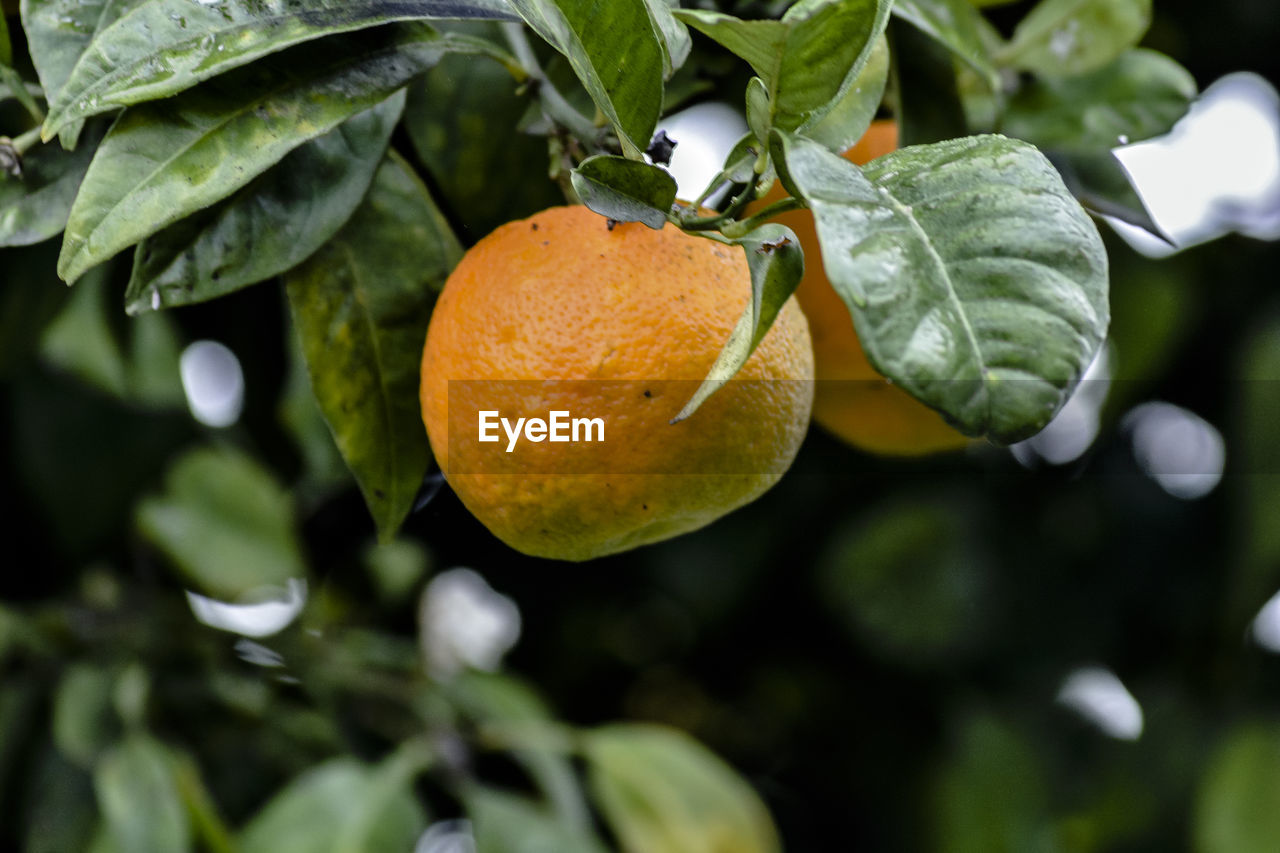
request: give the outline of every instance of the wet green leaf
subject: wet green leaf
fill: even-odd
[[[544,806],[529,798],[490,788],[475,786],[464,794],[465,809],[473,824],[477,853],[606,853],[606,849],[588,828],[566,825]]]
[[[648,145],[661,111],[664,52],[650,15],[646,0],[612,0],[607,4],[585,0],[510,0],[511,4],[538,34],[566,57],[598,108],[614,125],[625,154],[636,159]]]
[[[662,49],[664,64],[664,79],[670,79],[676,70],[683,66],[691,51],[692,42],[686,26],[674,17],[672,10],[679,6],[679,0],[643,0]]]
[[[372,767],[349,758],[337,758],[316,766],[294,779],[269,802],[245,827],[239,839],[240,853],[363,853],[367,851],[410,850],[425,824],[423,810],[413,796],[409,781],[402,773],[383,774],[384,766]]]
[[[393,157],[380,166],[368,195],[346,226],[322,249],[286,276],[288,297],[302,342],[314,391],[340,449],[361,488],[383,541],[390,540],[411,508],[430,458],[418,397],[421,354],[433,297],[461,256],[461,248],[421,182],[401,159]]]
[[[1087,74],[1061,78],[1043,77],[1029,83],[1010,99],[1004,121],[1004,132],[1037,144],[1059,169],[1072,192],[1091,209],[1102,214],[1114,216],[1163,237],[1112,149],[1166,133],[1186,112],[1197,91],[1194,79],[1179,63],[1155,51],[1131,49],[1109,65]]]
[[[781,850],[777,832],[765,807],[753,790],[734,770],[696,741],[678,730],[643,724],[613,724],[584,733],[583,745],[593,797],[627,853],[666,851],[685,853],[713,853],[731,850],[737,853],[770,853]]]
[[[1194,849],[1199,853],[1271,853],[1280,837],[1280,809],[1275,808],[1280,799],[1280,733],[1274,728],[1254,725],[1232,731],[1210,759],[1199,787],[1194,814]]]
[[[129,314],[211,300],[280,274],[302,262],[338,231],[363,199],[404,106],[405,95],[400,91],[381,104],[351,118],[328,133],[302,145],[226,201],[180,221],[145,239],[137,248],[125,302]]]
[[[666,217],[675,201],[677,188],[674,178],[664,169],[644,163],[608,155],[597,155],[587,159],[572,172],[573,188],[585,204],[595,212],[619,222],[638,221],[653,229],[661,229],[666,223]]]
[[[1086,74],[1063,78],[1043,77],[1029,82],[1009,100],[1004,127],[1007,134],[1028,140],[1042,148],[1063,151],[1099,151],[1165,134],[1184,116],[1197,92],[1195,80],[1179,63],[1160,53],[1144,49],[1130,50],[1106,66]]]
[[[482,50],[482,42],[467,37],[441,34],[419,25],[393,25],[303,46],[281,56],[220,77],[178,98],[130,108],[115,124],[98,149],[69,217],[58,271],[65,280],[75,281],[84,271],[177,220],[221,200],[282,159],[290,151],[382,101],[447,52]]]
[[[748,63],[762,79],[769,94],[774,126],[791,130],[816,124],[840,101],[856,83],[888,21],[891,3],[884,0],[803,0],[790,8],[780,20],[742,20],[723,13],[690,9],[676,11],[676,17],[711,38]]]
[[[822,119],[804,129],[804,135],[824,145],[831,150],[840,153],[850,148],[860,139],[872,122],[882,101],[888,80],[890,62],[887,38],[881,36],[875,43],[864,68],[845,94]]]
[[[1108,323],[1107,257],[1096,227],[1067,191],[1054,167],[1032,145],[998,136],[973,137],[895,151],[860,169],[815,143],[774,132],[773,149],[786,187],[813,209],[827,276],[850,310],[858,336],[873,365],[914,396],[945,414],[961,431],[1010,443],[1037,432],[1060,410],[1102,342]]]
[[[230,449],[199,448],[179,457],[166,474],[164,493],[142,500],[136,511],[136,522],[143,535],[165,554],[196,589],[220,599],[234,601],[266,587],[281,587],[290,579],[307,575],[301,548],[294,526],[293,508],[289,495],[269,473],[250,458]]]
[[[98,33],[84,51],[65,84],[52,99],[43,132],[47,140],[66,123],[119,107],[167,97],[208,79],[294,45],[326,36],[417,18],[478,17],[516,19],[506,3],[487,0],[466,3],[459,0],[323,0],[268,4],[251,0],[220,0],[214,4],[185,0],[154,0],[137,6]]]
[[[30,245],[54,237],[63,230],[77,192],[87,170],[95,147],[102,134],[100,129],[92,139],[86,140],[76,151],[68,152],[51,145],[41,145],[23,156],[23,177],[0,176],[0,247]]]
[[[53,100],[63,88],[84,51],[96,34],[145,0],[22,0],[21,7],[22,20],[33,62],[47,99]],[[83,121],[68,123],[60,134],[64,147],[75,148]]]
[[[1151,24],[1152,0],[1043,0],[1021,21],[999,59],[1003,64],[1048,75],[1069,75],[1089,72],[1107,64],[1138,43]]]
[[[804,274],[804,256],[797,237],[788,227],[771,223],[760,226],[745,236],[731,241],[745,251],[752,278],[751,300],[737,322],[706,378],[673,421],[679,421],[691,416],[707,398],[731,379],[747,361],[768,332],[779,311],[794,292]]]
[[[563,195],[547,175],[550,160],[546,138],[518,132],[515,125],[532,100],[531,93],[519,93],[510,73],[498,63],[480,57],[450,56],[411,84],[403,124],[419,157],[440,193],[440,201],[471,243],[503,223],[528,216],[564,201]]]
[[[944,46],[953,54],[972,68],[985,82],[989,90],[998,91],[1000,87],[999,75],[989,55],[980,33],[981,15],[967,0],[896,0],[893,12]]]
[[[94,781],[99,807],[112,842],[120,850],[133,853],[181,853],[192,849],[192,834],[188,818],[177,791],[172,757],[163,745],[146,734],[132,734],[104,756],[95,770]]]

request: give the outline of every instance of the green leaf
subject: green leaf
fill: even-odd
[[[930,849],[945,853],[1016,853],[1060,850],[1050,836],[1044,774],[1031,747],[1020,734],[994,718],[981,714],[962,722],[948,763],[942,770],[935,784],[935,840]]]
[[[119,17],[141,4],[145,0],[21,0],[22,21],[33,63],[47,99],[52,101],[63,88],[84,51],[96,34],[109,26]],[[68,124],[60,133],[64,148],[76,147],[82,121]]]
[[[1200,785],[1194,812],[1194,848],[1197,853],[1270,853],[1280,835],[1280,811],[1275,807],[1280,798],[1280,733],[1272,726],[1254,725],[1232,731],[1209,761]]]
[[[674,178],[664,169],[641,162],[608,155],[596,155],[585,160],[571,174],[572,185],[583,203],[597,213],[619,222],[638,221],[653,229],[661,229],[666,223],[668,214],[675,201],[677,188]]]
[[[58,281],[53,271],[56,258],[56,247],[51,242],[35,246],[0,251],[0,264],[5,270],[6,281],[0,289],[0,379],[9,380],[20,375],[28,375],[30,363],[46,327],[60,311],[70,295],[67,288]]]
[[[1004,132],[1029,141],[1041,148],[1061,172],[1070,190],[1091,209],[1132,223],[1164,237],[1134,189],[1125,170],[1111,150],[1119,145],[1136,142],[1166,133],[1185,114],[1196,93],[1196,82],[1180,64],[1157,52],[1142,49],[1129,51],[1108,65],[1090,73],[1065,78],[1047,77],[1030,82],[1010,99],[1004,121]]]
[[[88,168],[96,146],[103,133],[101,129],[93,137],[71,153],[49,145],[41,145],[23,156],[23,176],[19,178],[0,176],[0,247],[30,245],[54,237],[64,229],[77,192]]]
[[[115,679],[109,671],[84,663],[70,666],[63,676],[54,695],[52,712],[51,727],[54,743],[63,756],[83,768],[91,768],[100,754],[117,734],[118,725],[113,714],[111,697]]]
[[[482,725],[495,723],[502,727],[514,727],[517,732],[521,726],[529,726],[532,734],[528,746],[513,747],[512,757],[523,766],[552,805],[562,824],[574,827],[587,827],[591,822],[577,777],[568,759],[557,750],[540,748],[536,745],[540,727],[554,727],[550,712],[543,701],[530,687],[510,676],[466,670],[447,683],[448,698],[469,717]]]
[[[461,255],[462,249],[418,177],[396,156],[383,162],[366,199],[345,227],[320,251],[286,275],[287,294],[301,339],[315,393],[344,458],[359,483],[383,541],[389,541],[413,505],[430,457],[418,399],[420,362],[432,300]]]
[[[164,494],[143,499],[136,510],[136,522],[143,535],[162,551],[197,590],[230,602],[267,587],[282,587],[290,579],[305,577],[306,569],[294,522],[293,509],[289,494],[259,464],[238,452],[227,449],[200,448],[181,456],[166,473]]]
[[[606,848],[588,829],[565,824],[541,804],[529,798],[481,786],[474,786],[463,795],[466,810],[473,824],[477,853],[585,853],[606,853]]]
[[[104,756],[95,770],[94,783],[100,810],[112,841],[119,850],[136,853],[180,853],[193,849],[189,820],[177,792],[173,760],[165,746],[146,734],[135,734],[128,737]]]
[[[639,724],[613,724],[584,733],[582,741],[593,795],[605,818],[625,851],[678,851],[696,853],[733,850],[737,853],[772,853],[782,848],[768,811],[753,790],[728,765],[683,732],[659,726]]]
[[[352,483],[350,472],[343,460],[313,392],[296,327],[290,322],[287,336],[289,341],[287,376],[277,410],[277,419],[291,437],[302,459],[302,475],[294,488],[302,507]]]
[[[1107,257],[1096,227],[1067,191],[1054,167],[1032,145],[998,136],[974,137],[898,150],[860,169],[815,143],[774,132],[773,151],[786,187],[813,209],[827,276],[850,310],[858,336],[873,366],[914,396],[943,413],[961,431],[1013,443],[1042,429],[1063,405],[1102,342],[1108,323]]]
[[[1006,48],[998,58],[1003,64],[1048,75],[1068,75],[1084,73],[1106,65],[1141,40],[1151,22],[1152,0],[1043,0],[1019,24]]]
[[[677,69],[683,66],[691,51],[692,42],[686,26],[675,18],[672,8],[678,8],[680,0],[644,0],[654,30],[658,35],[664,63],[664,79],[669,80]]]
[[[363,199],[403,109],[405,94],[399,91],[385,102],[353,117],[330,132],[298,147],[229,200],[178,222],[147,238],[138,245],[125,301],[129,314],[207,301],[280,274],[302,262],[338,231]]]
[[[566,57],[599,109],[614,125],[625,155],[637,161],[650,140],[662,108],[662,86],[665,57],[645,0],[610,0],[608,4],[590,0],[510,0],[511,4],[538,34]]]
[[[403,125],[439,193],[442,206],[452,214],[451,221],[458,222],[465,242],[472,243],[506,221],[520,219],[564,201],[563,195],[547,175],[550,160],[546,138],[515,132],[516,123],[532,101],[532,91],[518,92],[510,73],[498,63],[483,58],[450,55],[410,85]]]
[[[410,850],[425,824],[425,814],[413,796],[409,778],[397,769],[389,774],[382,773],[385,767],[371,767],[350,758],[337,758],[316,766],[294,779],[269,802],[245,827],[239,839],[239,853],[363,853],[367,851]]]
[[[815,123],[806,127],[802,134],[826,146],[830,150],[841,153],[853,146],[863,135],[873,120],[883,99],[889,75],[890,59],[887,39],[882,35],[875,43],[864,67],[850,88],[825,116]]]
[[[8,67],[12,67],[13,63],[13,56],[6,14],[0,11],[0,65]]]
[[[104,266],[102,273],[92,273],[83,286],[72,293],[66,307],[46,330],[41,347],[43,357],[47,362],[124,401],[154,409],[177,408],[185,405],[179,370],[180,341],[169,317],[153,315],[128,324],[115,323],[119,312],[114,306],[108,307],[107,270]]]
[[[791,130],[816,124],[841,101],[855,84],[886,26],[892,3],[885,0],[803,0],[790,8],[780,20],[744,21],[723,13],[692,9],[675,11],[677,17],[748,62],[764,82],[770,96],[773,124]]]
[[[168,97],[208,79],[294,45],[326,36],[409,19],[453,17],[516,18],[505,3],[452,0],[312,0],[306,3],[264,3],[259,0],[221,0],[213,4],[185,0],[153,0],[136,7],[97,34],[82,55],[64,85],[52,98],[44,129],[46,140],[69,122],[123,106]]]
[[[1042,77],[1029,82],[1009,100],[1004,126],[1006,134],[1031,141],[1039,147],[1061,151],[1102,151],[1164,134],[1185,115],[1197,92],[1195,80],[1179,63],[1160,53],[1144,49],[1130,50],[1106,66],[1086,74],[1069,77]]]
[[[69,217],[58,274],[71,282],[89,268],[177,220],[221,200],[282,159],[290,151],[382,101],[415,75],[433,64],[446,52],[484,50],[483,43],[467,37],[441,34],[420,25],[394,25],[299,47],[284,55],[217,78],[182,97],[129,109],[114,125],[95,155]]]
[[[751,300],[737,322],[706,378],[673,420],[678,422],[692,415],[708,397],[730,380],[747,361],[768,332],[779,311],[794,292],[804,274],[804,256],[797,237],[788,227],[771,223],[760,226],[745,236],[731,241],[745,251],[752,278]]]
[[[1090,211],[1100,215],[1110,216],[1144,229],[1154,236],[1171,243],[1171,239],[1155,221],[1134,187],[1124,166],[1112,151],[1088,152],[1066,152],[1050,150],[1044,152],[1060,173],[1069,191]]]
[[[29,783],[27,806],[25,810],[22,853],[63,853],[67,851],[88,849],[97,818],[92,779],[88,772],[73,764],[53,749],[47,749]]]
[[[981,14],[966,0],[896,0],[893,10],[897,15],[944,46],[976,72],[992,91],[1000,91],[999,74],[989,55],[980,32]]]

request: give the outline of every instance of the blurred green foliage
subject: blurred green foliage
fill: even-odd
[[[33,851],[404,851],[433,822],[468,815],[482,850],[649,850],[672,835],[689,850],[765,850],[795,850],[1255,852],[1280,850],[1280,660],[1250,639],[1251,620],[1280,586],[1280,313],[1276,247],[1235,238],[1153,262],[1111,239],[1114,379],[1097,442],[1080,463],[1026,469],[992,446],[956,457],[906,461],[864,457],[815,430],[791,473],[765,498],[698,534],[586,565],[561,565],[518,556],[492,538],[445,488],[412,514],[401,538],[382,545],[315,404],[279,287],[243,291],[214,304],[128,320],[119,311],[130,272],[120,263],[95,268],[68,294],[53,278],[54,244],[0,250],[0,512],[6,541],[0,603],[0,848]],[[454,565],[472,566],[520,605],[525,629],[503,672],[432,680],[422,667],[419,595],[427,579]],[[1276,79],[1280,9],[1241,0],[1216,5],[1161,0],[1147,43],[1183,58],[1201,85],[1243,66]],[[1209,419],[1227,438],[1228,477],[1202,501],[1183,501],[1163,491],[1136,466],[1122,417],[1136,403],[1160,398]],[[437,98],[479,112],[489,65],[456,79],[444,63],[408,94],[408,139],[459,231],[472,239],[504,215],[467,176],[426,106]],[[184,410],[177,356],[188,343],[209,337],[228,343],[245,370],[245,417],[227,430],[198,425]],[[308,605],[281,633],[253,642],[196,621],[186,591],[233,601],[293,578],[308,579]],[[1088,663],[1112,668],[1143,710],[1139,739],[1116,740],[1054,699],[1065,676]],[[1016,2],[990,10],[1007,33],[1030,5]],[[509,205],[541,206],[549,185],[529,184]],[[1018,44],[1026,65],[1049,60],[1032,32]],[[743,15],[777,13],[783,3],[721,4]],[[470,152],[505,176],[502,153],[478,143]],[[515,123],[527,97],[522,92],[496,102]]]

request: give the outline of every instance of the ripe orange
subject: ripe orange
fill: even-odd
[[[833,434],[860,449],[887,455],[918,455],[961,448],[970,440],[946,424],[940,415],[885,379],[868,362],[853,326],[847,307],[828,281],[820,257],[820,251],[812,214],[803,209],[781,214],[775,220],[791,228],[798,236],[806,258],[806,271],[796,295],[809,322],[814,348],[817,384],[813,410],[814,420]],[[856,144],[842,155],[860,166],[897,148],[897,126],[892,120],[876,120]],[[753,211],[787,196],[779,181]]]
[[[680,424],[670,424],[712,365],[750,296],[750,274],[742,251],[686,234],[671,224],[658,232],[639,223],[613,224],[582,206],[553,208],[499,228],[470,249],[448,280],[430,322],[422,363],[421,406],[432,449],[451,486],[471,512],[504,542],[530,555],[582,561],[694,530],[761,495],[787,470],[803,439],[811,412],[813,363],[807,322],[793,299],[785,305],[772,329],[737,377]],[[491,411],[514,425],[519,417],[547,419],[556,410],[577,418],[602,420],[602,442],[553,442],[524,433],[510,453],[507,427],[497,429],[498,442],[479,441],[482,413]]]

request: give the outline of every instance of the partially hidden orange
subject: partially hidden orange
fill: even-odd
[[[768,335],[737,376],[684,421],[670,423],[708,372],[750,297],[750,272],[741,250],[687,234],[670,224],[658,231],[637,223],[616,224],[582,206],[557,207],[500,227],[469,250],[448,280],[431,318],[422,363],[421,407],[432,450],[446,478],[465,506],[500,539],[526,554],[569,560],[587,560],[691,531],[754,499],[771,486],[792,463],[811,417],[813,365],[808,324],[794,299],[788,301]],[[547,429],[560,411],[563,441],[554,442]],[[580,435],[568,425],[581,419]],[[544,425],[529,433],[534,418]]]
[[[809,323],[814,349],[817,384],[813,410],[814,420],[828,431],[859,449],[885,455],[920,455],[963,448],[970,440],[949,426],[940,415],[879,374],[867,360],[844,302],[832,287],[823,268],[812,212],[802,209],[780,215],[775,220],[794,230],[804,250],[806,271],[796,295]],[[842,156],[860,166],[897,148],[897,124],[891,120],[876,120],[859,141]],[[787,196],[779,181],[753,211]]]

